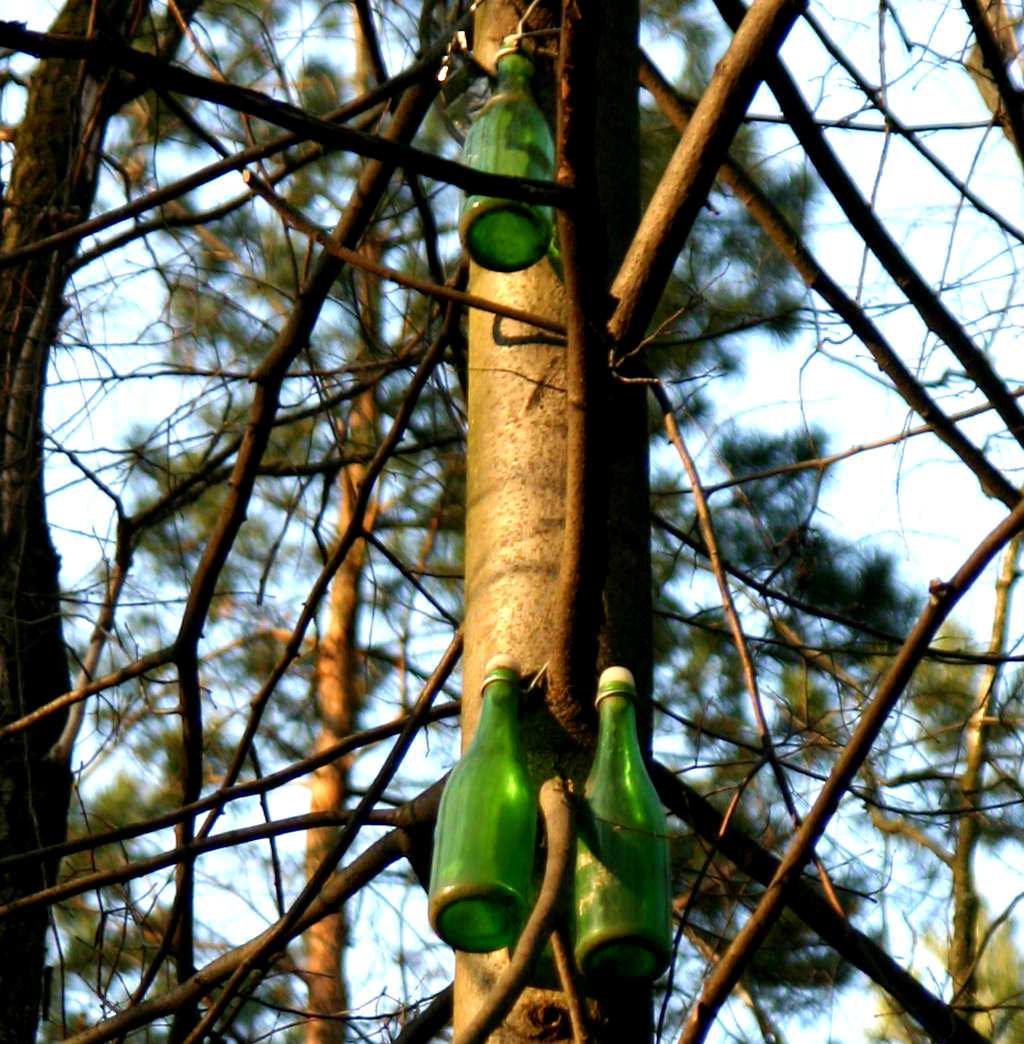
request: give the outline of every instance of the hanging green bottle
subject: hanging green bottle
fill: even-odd
[[[574,901],[575,912],[574,937],[576,963],[589,980],[617,979],[654,980],[669,963],[672,940],[669,853],[666,818],[643,761],[636,730],[635,682],[629,669],[613,666],[602,673],[598,690],[599,733],[595,759],[585,785],[583,807],[578,827]]]
[[[530,83],[534,68],[531,60],[506,41],[496,61],[497,83],[495,91],[476,118],[468,133],[463,150],[463,162],[472,168],[487,172],[541,180],[552,180],[554,167],[554,146],[550,129],[531,92]],[[553,222],[551,208],[491,196],[471,195],[465,200],[460,223],[460,236],[471,258],[482,267],[502,273],[526,269],[543,258],[551,241]]]
[[[537,826],[537,798],[521,748],[518,727],[520,684],[517,666],[506,656],[496,656],[486,665],[482,696],[482,710],[471,745],[450,776],[442,796],[436,825],[429,894],[429,918],[436,933],[453,948],[473,952],[487,952],[513,944],[529,913]]]

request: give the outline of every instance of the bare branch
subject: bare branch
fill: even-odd
[[[914,307],[928,328],[945,343],[983,394],[987,396],[1017,442],[1024,446],[1024,414],[985,354],[977,347],[957,320],[927,284],[878,219],[824,138],[799,90],[782,64],[772,55],[766,58],[765,79],[810,160],[857,232]],[[741,0],[714,0],[727,23],[737,29],[747,11]]]
[[[640,341],[667,283],[673,267],[706,198],[708,192],[770,61],[806,4],[806,0],[755,0],[748,15],[733,25],[736,34],[702,98],[659,183],[610,291],[617,304],[608,325],[609,334],[619,352],[627,352]]]
[[[392,168],[400,166],[471,191],[545,205],[562,205],[567,201],[564,191],[550,183],[481,172],[396,140],[391,135],[373,136],[316,117],[255,90],[201,76],[110,39],[93,39],[35,32],[25,29],[21,23],[0,20],[0,45],[40,57],[82,59],[123,69],[144,84],[221,104],[290,131],[301,138],[388,164]],[[419,82],[431,85],[438,59],[420,70]]]
[[[936,1039],[971,1044],[982,1044],[984,1038],[970,1027],[963,1017],[897,964],[884,949],[838,914],[804,877],[798,877],[787,898],[788,907],[838,953],[884,989]],[[652,767],[652,777],[666,807],[695,829],[699,834],[743,871],[765,886],[771,884],[779,869],[779,860],[724,819],[709,802],[662,765],[655,763]]]
[[[301,934],[308,926],[338,907],[357,891],[405,854],[405,839],[403,830],[393,830],[372,845],[344,869],[330,875],[316,901],[297,919],[284,918],[247,943],[225,953],[173,989],[158,997],[130,1006],[123,1011],[68,1039],[68,1044],[101,1044],[177,1011],[186,1005],[194,1006],[239,969],[256,959],[278,952],[291,939]]]
[[[525,984],[534,960],[553,930],[559,900],[571,869],[574,840],[569,802],[564,785],[560,780],[552,779],[542,784],[539,800],[547,837],[547,855],[543,880],[533,909],[516,945],[512,958],[501,974],[485,1006],[478,1010],[455,1039],[455,1044],[481,1044],[499,1024],[514,1004]]]
[[[1012,508],[1019,501],[1019,493],[1013,485],[958,428],[931,397],[902,361],[877,326],[824,270],[781,212],[743,169],[727,157],[717,174],[734,192],[780,252],[793,266],[809,288],[817,292],[844,320],[873,356],[880,370],[888,376],[906,403],[924,419],[930,428],[974,473],[985,492]],[[641,57],[641,82],[652,93],[663,112],[671,118],[677,129],[684,133],[691,119],[682,101],[646,56]]]

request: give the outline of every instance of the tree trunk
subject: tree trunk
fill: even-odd
[[[321,731],[316,744],[317,751],[333,745],[354,731],[365,695],[358,667],[357,630],[366,544],[356,541],[332,582],[325,627],[317,647],[316,682]],[[313,925],[305,935],[309,1010],[315,1015],[335,1016],[310,1020],[306,1032],[306,1044],[341,1044],[346,1038],[346,1023],[339,1017],[349,1009],[349,996],[344,964],[349,931],[346,911],[342,908]],[[313,772],[311,787],[311,812],[343,809],[348,801],[350,758],[341,758]],[[365,271],[354,275],[364,353],[373,351],[379,335],[379,280]],[[337,442],[353,446],[373,444],[376,425],[376,407],[372,388],[355,401],[346,426],[338,425]],[[348,529],[357,493],[366,473],[365,465],[353,464],[343,469],[339,479],[341,501],[338,524],[339,535]],[[355,84],[357,92],[370,90],[374,84],[368,43],[358,22],[354,20],[356,59]],[[325,828],[307,832],[307,874],[312,875],[338,835],[337,829]],[[381,245],[371,230],[365,237],[361,250],[373,263],[381,263]],[[375,506],[371,506],[363,522],[367,530],[372,529]]]
[[[953,903],[952,934],[949,950],[949,970],[954,986],[954,1007],[962,1008],[973,1026],[983,1031],[988,1020],[987,1014],[974,1011],[978,1002],[978,926],[982,906],[974,873],[974,858],[981,831],[981,814],[978,810],[987,757],[989,723],[995,687],[1001,665],[995,661],[982,670],[973,707],[966,726],[964,768],[960,778],[961,812],[956,825],[956,837],[952,865],[952,897]],[[996,585],[996,598],[988,653],[994,657],[1005,656],[1012,591],[1017,579],[1022,537],[1017,535],[1006,548]]]
[[[321,728],[315,747],[316,752],[335,744],[354,731],[363,693],[358,669],[356,635],[365,544],[355,543],[338,571],[331,586],[327,618],[316,652],[316,689]],[[344,1016],[350,1006],[344,969],[344,953],[347,941],[347,919],[343,908],[315,923],[305,934],[309,1010],[326,1018],[311,1018],[306,1031],[306,1044],[340,1044],[346,1039]],[[311,783],[311,812],[330,811],[346,807],[349,785],[349,758],[340,758],[314,771]],[[355,404],[346,434],[349,442],[366,440],[372,431],[374,414],[372,392],[368,392]],[[342,500],[337,531],[344,533],[351,519],[352,504],[364,467],[353,464],[343,471],[340,481]],[[307,832],[307,874],[312,875],[337,838],[337,828],[318,828]]]
[[[41,424],[45,375],[64,306],[65,264],[74,247],[44,254],[0,272],[0,402],[3,412],[0,456],[0,724],[14,720],[69,689],[70,679],[61,626],[57,555],[50,539],[45,508]],[[39,63],[30,80],[25,115],[14,136],[15,157],[4,205],[3,248],[5,252],[68,227],[89,211],[94,195],[100,149],[109,113],[109,84],[95,79],[80,61],[47,60]],[[34,849],[64,838],[69,790],[68,761],[46,757],[60,733],[62,718],[51,715],[35,728],[0,742],[0,857]],[[34,1041],[42,992],[47,914],[41,906],[36,911],[0,922],[0,995],[6,1000],[0,1042]],[[52,883],[56,863],[25,864],[0,874],[0,904]],[[93,0],[69,0],[54,24],[53,32],[86,36],[95,13]],[[108,23],[125,32],[125,2],[103,4]]]
[[[560,652],[553,647],[563,631],[559,592],[567,497],[575,476],[567,476],[566,348],[563,340],[540,334],[533,327],[473,310],[469,320],[469,427],[465,581],[466,607],[462,728],[464,747],[476,726],[483,666],[496,652],[513,655],[526,676],[542,681],[527,693],[521,715],[523,737],[536,783],[555,775],[566,776],[581,790],[589,767],[594,725],[593,698],[599,670],[616,662],[634,669],[643,698],[650,694],[650,589],[646,410],[642,385],[614,385],[606,370],[583,418],[592,454],[595,432],[611,432],[601,447],[605,457],[590,464],[606,494],[598,502],[591,497],[582,517],[591,550],[579,595],[595,601],[573,615],[591,629],[568,635],[577,645],[573,671],[553,687],[545,669]],[[607,0],[586,13],[595,47],[588,56],[595,69],[620,70],[597,78],[590,123],[597,129],[588,177],[596,189],[598,212],[581,216],[605,233],[604,258],[590,258],[587,269],[601,285],[589,285],[585,299],[603,304],[613,271],[635,227],[637,208],[637,78],[625,42],[636,37],[637,11],[630,1]],[[472,293],[557,320],[566,320],[566,293],[548,261],[521,273],[499,274],[472,267],[469,287]],[[572,1039],[565,996],[557,988],[529,988],[491,1039],[501,1044]],[[620,989],[615,997],[587,998],[595,1040],[643,1042],[650,1031],[649,991]],[[453,1021],[457,1035],[486,999],[508,957],[502,952],[486,955],[457,954]],[[510,3],[487,3],[476,16],[474,54],[489,69],[502,38],[515,30],[521,9]],[[585,316],[594,329],[603,326],[607,314]]]

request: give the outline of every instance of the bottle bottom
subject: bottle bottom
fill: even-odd
[[[653,947],[648,940],[641,938],[619,938],[594,945],[581,952],[577,950],[577,963],[585,978],[594,982],[607,982],[614,979],[653,981],[667,966],[669,955]]]
[[[550,225],[532,207],[507,200],[474,197],[466,208],[461,225],[462,238],[470,257],[479,265],[492,271],[511,272],[529,268],[545,256],[551,237]]]
[[[489,952],[514,944],[521,927],[523,911],[520,898],[510,891],[488,890],[473,895],[472,891],[454,887],[437,895],[431,905],[431,921],[438,936],[454,949],[470,952]]]

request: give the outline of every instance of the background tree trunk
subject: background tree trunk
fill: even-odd
[[[70,688],[70,678],[62,632],[57,556],[49,535],[45,503],[41,423],[47,367],[65,302],[65,264],[73,248],[43,254],[0,272],[0,400],[4,417],[0,446],[0,725],[20,717]],[[111,108],[112,79],[96,80],[81,61],[48,60],[38,64],[30,80],[26,112],[15,137],[15,158],[4,206],[3,248],[6,252],[72,225],[91,210],[102,141]],[[27,851],[61,840],[65,830],[70,780],[66,760],[48,760],[47,753],[59,736],[63,718],[52,715],[41,727],[0,741],[0,857]],[[33,1041],[39,1014],[48,919],[44,907],[0,923],[0,993],[6,1004],[0,1027],[1,1041]],[[50,861],[0,871],[0,905],[52,882],[57,863]],[[89,0],[70,0],[54,24],[54,32],[84,36],[91,30],[96,6]],[[104,4],[104,15],[114,27],[124,31],[125,3]]]
[[[366,556],[366,544],[360,539],[349,551],[332,582],[324,627],[317,646],[315,675],[320,731],[313,753],[334,745],[356,730],[365,692],[359,668],[358,631],[361,601],[360,587]],[[350,1007],[344,964],[349,929],[343,907],[312,926],[305,935],[309,1006],[311,1013],[334,1017],[310,1020],[306,1029],[306,1044],[340,1044],[347,1038],[346,1024],[341,1017]],[[311,783],[310,812],[341,810],[348,803],[350,758],[341,757],[314,771]],[[338,447],[369,448],[375,444],[376,412],[373,388],[358,397],[345,423],[336,424]],[[367,271],[355,275],[359,321],[363,334],[362,356],[372,352],[379,335],[379,281]],[[340,502],[337,532],[343,535],[351,523],[357,492],[366,475],[366,465],[352,464],[342,470],[338,484]],[[353,18],[356,58],[354,82],[357,93],[373,89],[373,79],[368,45],[357,19]],[[307,837],[307,874],[312,875],[339,833],[335,827],[309,830]],[[373,263],[380,264],[381,250],[375,235],[368,232],[360,251]],[[371,531],[376,508],[372,504],[363,520],[364,529]]]
[[[314,750],[315,754],[354,733],[364,692],[358,662],[357,632],[360,604],[360,584],[365,558],[365,546],[361,541],[348,552],[332,583],[325,624],[317,646],[315,680],[321,731]],[[346,1039],[345,1024],[340,1017],[349,1009],[344,967],[347,927],[344,908],[314,924],[306,933],[308,987],[310,1012],[333,1017],[309,1021],[306,1036],[307,1044],[338,1044]],[[349,786],[349,758],[341,757],[316,770],[312,775],[310,812],[337,811],[347,805]],[[339,432],[339,440],[353,444],[371,441],[375,414],[372,392],[367,392],[355,405],[345,432]],[[352,504],[365,467],[351,464],[340,476],[341,505],[337,532],[344,533],[352,518]],[[318,828],[307,832],[307,874],[312,875],[338,835],[337,828]],[[372,529],[372,521],[367,517],[365,524]]]

